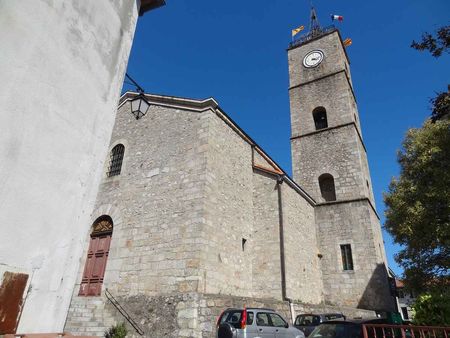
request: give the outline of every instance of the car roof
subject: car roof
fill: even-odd
[[[338,315],[341,316],[345,316],[341,313],[321,313],[323,314],[319,313],[305,313],[303,314],[299,314],[298,316],[308,315],[319,316],[328,316],[332,315],[334,316]]]
[[[248,310],[246,311],[251,310],[258,310],[274,312],[276,311],[274,309],[266,308],[264,308],[248,307],[244,309]],[[244,308],[227,308],[227,309],[223,311],[242,311]]]
[[[357,319],[337,320],[331,320],[323,323],[320,325],[337,324],[358,324],[377,323],[386,323],[387,321],[387,319],[383,318],[366,318],[364,319]]]

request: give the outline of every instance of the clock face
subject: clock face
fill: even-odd
[[[310,68],[318,66],[322,61],[324,57],[324,55],[322,51],[318,50],[314,50],[307,53],[303,60],[303,65],[308,68]]]

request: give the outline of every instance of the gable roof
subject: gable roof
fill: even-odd
[[[145,93],[143,94],[150,104],[174,108],[187,109],[193,111],[201,112],[209,110],[213,111],[219,118],[245,141],[266,161],[269,167],[261,165],[254,164],[254,168],[273,175],[277,175],[293,188],[298,193],[311,205],[316,205],[316,201],[301,187],[253,140],[236,122],[221,109],[217,101],[212,97],[201,100],[163,95]],[[118,109],[128,102],[140,94],[137,92],[127,91],[120,97]]]

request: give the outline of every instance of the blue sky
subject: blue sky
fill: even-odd
[[[256,0],[234,1],[188,0],[166,0],[168,5],[140,17],[127,71],[147,92],[194,98],[214,97],[228,114],[289,173],[291,173],[288,77],[286,48],[291,39],[291,29],[301,25],[309,26],[309,0]],[[382,192],[386,191],[392,176],[398,175],[399,170],[396,160],[396,153],[408,128],[417,127],[429,116],[429,100],[436,91],[446,90],[450,73],[450,58],[448,54],[438,59],[433,58],[430,54],[417,52],[409,47],[412,39],[419,40],[423,31],[433,31],[440,26],[450,23],[450,0],[396,0],[359,1],[315,0],[314,4],[322,27],[331,24],[330,14],[344,15],[344,22],[336,24],[344,38],[350,37],[354,44],[347,49],[365,142],[368,152],[374,192],[378,211],[384,223]],[[396,273],[402,273],[392,257],[398,249],[384,231],[384,236],[389,263]]]

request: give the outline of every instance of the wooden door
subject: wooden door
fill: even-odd
[[[92,234],[88,251],[88,253],[79,293],[80,296],[97,296],[101,294],[101,288],[103,281],[107,261],[109,253],[110,244],[112,236],[111,232],[104,234]]]
[[[8,271],[4,273],[2,283],[0,287],[0,335],[7,334],[15,334],[23,304],[23,298],[29,275],[21,273],[13,273]]]

